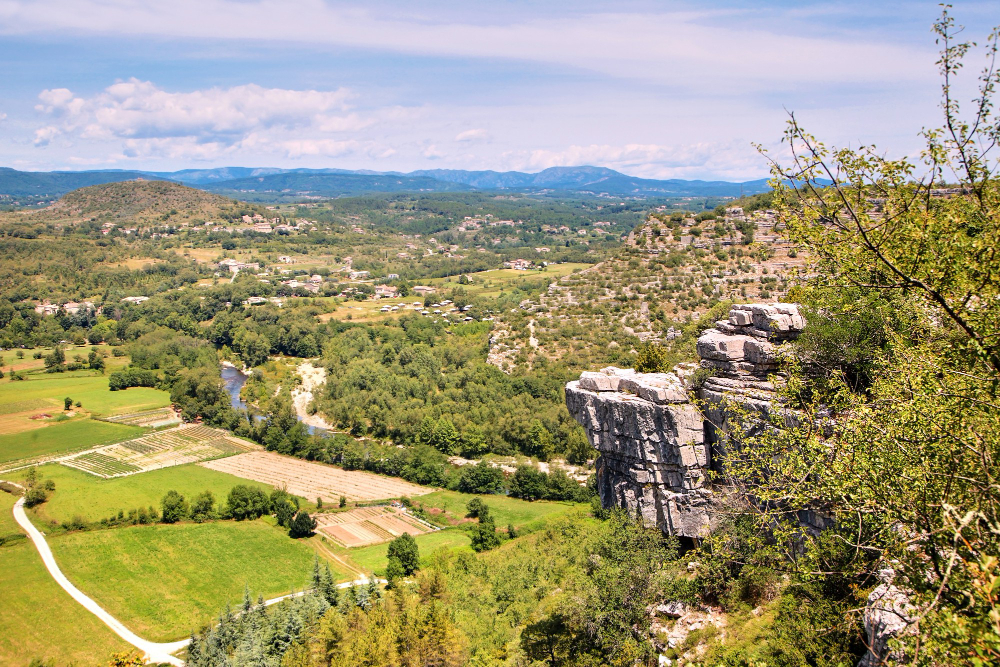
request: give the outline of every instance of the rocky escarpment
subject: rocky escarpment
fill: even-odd
[[[565,387],[568,410],[584,427],[592,445],[601,453],[597,460],[598,489],[604,507],[622,507],[669,534],[695,538],[706,535],[713,523],[714,492],[709,478],[731,436],[732,400],[764,417],[772,413],[775,403],[774,373],[779,369],[783,343],[796,337],[806,325],[794,304],[753,304],[732,307],[727,320],[718,322],[696,342],[702,370],[710,374],[700,388],[685,385],[674,373],[642,374],[629,369],[607,368],[597,372],[586,372]]]
[[[640,516],[648,526],[659,526],[668,534],[692,537],[703,537],[710,527],[712,494],[708,481],[710,453],[704,439],[704,426],[701,414],[690,401],[686,390],[675,374],[643,374],[611,367],[597,373],[587,372],[566,387],[566,399],[570,413],[584,426],[591,443],[601,454],[597,460],[598,491],[605,508],[620,507]]]

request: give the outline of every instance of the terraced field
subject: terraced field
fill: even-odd
[[[381,476],[361,471],[347,471],[336,467],[306,461],[270,452],[254,451],[223,459],[205,462],[201,464],[206,467],[263,483],[279,488],[285,488],[288,492],[309,499],[320,498],[328,502],[335,502],[343,495],[350,501],[361,501],[425,495],[434,489],[413,484],[397,478]]]
[[[187,425],[97,449],[63,461],[64,465],[106,478],[130,474],[201,461],[258,449],[257,445],[240,439],[223,431],[199,425]]]
[[[393,507],[372,507],[352,510],[346,512],[326,514],[322,513],[315,515],[319,527],[318,531],[328,536],[345,547],[365,546],[390,540],[404,533],[415,535],[431,532],[433,528],[413,517]]]
[[[146,411],[116,415],[106,418],[106,421],[134,426],[151,427],[158,427],[180,423],[181,419],[170,406]]]

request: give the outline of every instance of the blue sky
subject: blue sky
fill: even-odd
[[[172,0],[168,2],[113,0],[0,0],[0,165],[31,170],[105,168],[166,170],[218,166],[329,167],[404,171],[431,168],[540,170],[552,166],[594,164],[645,177],[747,179],[767,175],[752,142],[777,150],[788,109],[829,145],[873,144],[893,155],[915,155],[920,149],[919,130],[937,122],[936,48],[929,27],[940,10],[934,2],[680,2],[616,1],[325,2],[321,0]],[[1000,16],[995,2],[957,2],[953,14],[982,42]]]

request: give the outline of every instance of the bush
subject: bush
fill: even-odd
[[[485,463],[480,463],[475,465],[465,466],[461,472],[458,484],[458,490],[464,493],[477,494],[491,494],[502,493],[505,487],[505,479],[501,470]]]
[[[163,497],[161,502],[162,520],[165,523],[174,523],[186,519],[190,512],[188,503],[182,495],[174,490],[169,490]]]
[[[41,486],[34,486],[29,489],[25,495],[25,501],[24,503],[26,507],[31,508],[44,503],[47,499],[47,494]]]

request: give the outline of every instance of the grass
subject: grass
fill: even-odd
[[[3,593],[0,617],[0,664],[24,667],[34,658],[49,660],[58,665],[74,664],[80,667],[105,666],[111,653],[125,651],[131,648],[100,621],[77,603],[57,585],[45,569],[33,545],[24,540],[6,547],[0,547],[0,589]],[[13,524],[11,510],[15,497],[0,491],[0,533],[6,532],[7,516]]]
[[[465,531],[457,528],[452,528],[415,536],[414,538],[418,546],[422,561],[426,562],[433,552],[441,548],[464,548],[469,549],[470,540]],[[363,569],[380,575],[384,575],[387,559],[388,542],[380,544],[344,550],[351,561]]]
[[[0,381],[0,407],[7,404],[31,401],[44,401],[49,407],[48,412],[62,410],[65,396],[82,403],[82,409],[93,415],[100,417],[129,412],[136,412],[169,405],[169,393],[151,388],[135,388],[114,392],[108,390],[108,376],[96,374],[91,370],[60,373],[29,373],[26,380],[14,382],[7,380]]]
[[[49,465],[38,468],[39,477],[53,480],[56,488],[47,502],[32,510],[32,518],[44,523],[53,521],[60,523],[79,516],[90,522],[97,521],[118,512],[152,505],[159,508],[162,497],[168,490],[176,490],[190,501],[195,495],[210,489],[219,504],[224,503],[229,491],[238,484],[260,487],[270,493],[269,486],[192,464],[145,472],[141,474],[109,479],[104,479],[61,465]]]
[[[39,371],[27,372],[23,381],[0,380],[0,463],[77,450],[124,440],[141,434],[142,430],[89,420],[90,416],[101,417],[165,407],[170,404],[168,392],[148,388],[133,388],[112,393],[108,388],[108,377],[89,370],[50,374]],[[112,356],[105,357],[109,372],[127,363],[127,358]],[[74,416],[69,418],[63,410],[66,397],[81,403],[81,408],[73,408]],[[89,353],[89,347],[67,348],[66,353],[70,359],[77,354],[84,356]],[[16,362],[16,351],[3,351],[3,363]],[[36,350],[24,350],[26,361],[42,364],[30,358]],[[33,419],[42,414],[51,414],[51,418]],[[100,351],[107,352],[107,346],[97,346]]]
[[[498,528],[503,528],[512,523],[517,530],[534,529],[544,524],[546,520],[556,515],[566,513],[578,505],[573,503],[557,501],[539,501],[531,502],[500,495],[481,495],[482,499],[490,508]],[[426,509],[437,508],[444,511],[454,519],[464,518],[467,512],[466,505],[475,495],[445,490],[441,490],[413,499],[415,505],[422,506]]]
[[[0,435],[0,463],[8,462],[46,455],[63,453],[121,441],[140,436],[145,430],[135,427],[109,423],[85,418],[53,423],[44,427],[7,435]]]
[[[182,638],[215,618],[226,603],[239,604],[246,584],[255,596],[275,597],[303,587],[308,582],[315,551],[306,543],[290,539],[285,531],[260,520],[244,522],[225,521],[212,523],[145,526],[67,534],[52,538],[50,545],[59,564],[71,581],[137,634],[152,641],[168,641]],[[339,578],[351,578],[332,562],[331,568]]]

